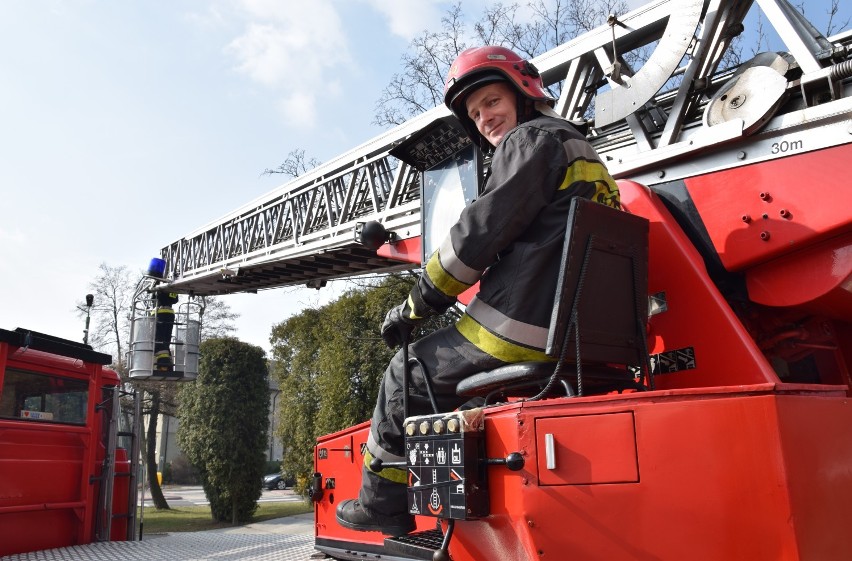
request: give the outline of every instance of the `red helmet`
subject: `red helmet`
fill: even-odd
[[[498,46],[485,46],[463,50],[451,66],[445,83],[444,102],[462,123],[469,132],[473,132],[475,139],[478,133],[468,117],[464,102],[467,96],[475,90],[489,83],[504,81],[511,83],[523,96],[533,101],[544,101],[552,106],[555,101],[545,90],[539,73],[535,66],[509,49]]]

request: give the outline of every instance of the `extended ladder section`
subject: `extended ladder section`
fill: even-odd
[[[104,390],[103,400],[97,408],[105,414],[108,427],[103,436],[106,454],[102,463],[100,479],[102,483],[99,489],[97,504],[97,517],[95,521],[95,536],[97,541],[134,541],[138,504],[138,463],[140,458],[141,416],[141,395],[135,390],[115,386]],[[123,523],[118,525],[124,532],[113,532],[113,522],[118,519],[124,519]]]
[[[627,14],[610,16],[609,23],[533,59],[549,89],[560,92],[556,110],[566,118],[591,120],[589,138],[615,177],[649,185],[700,172],[721,169],[849,142],[848,120],[852,99],[842,86],[852,77],[852,32],[825,39],[787,0],[734,1],[730,0],[658,0]],[[263,197],[161,249],[168,266],[166,276],[172,290],[203,295],[250,291],[288,285],[320,286],[324,280],[408,268],[412,265],[383,257],[353,241],[357,223],[376,220],[403,239],[421,235],[420,174],[417,168],[390,155],[394,147],[427,128],[436,131],[415,148],[424,152],[466,142],[453,126],[436,126],[450,115],[443,105],[425,113],[294,180]],[[744,21],[751,9],[760,10],[765,29],[772,28],[784,45],[784,52],[763,53],[737,65],[725,58],[733,40],[744,32]],[[787,135],[813,130],[818,125],[821,130],[806,141]]]

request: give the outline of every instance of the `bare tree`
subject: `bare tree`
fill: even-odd
[[[129,337],[129,320],[128,316],[133,296],[134,288],[131,272],[124,266],[113,267],[101,262],[97,276],[90,284],[94,299],[91,311],[91,325],[89,333],[89,343],[94,348],[112,355],[115,366],[121,376],[126,376],[125,354]],[[85,307],[82,303],[78,303],[78,308],[80,315]]]
[[[851,19],[847,17],[847,18],[841,22],[837,22],[836,19],[840,10],[840,5],[839,0],[832,0],[831,4],[827,11],[829,18],[827,23],[825,32],[826,36],[830,36],[841,30],[848,28]]]
[[[215,338],[220,338],[232,336],[236,329],[233,322],[239,318],[239,314],[232,311],[230,305],[224,300],[214,297],[206,297],[204,300],[201,322],[201,332],[200,337],[202,341]]]
[[[112,266],[102,263],[99,267],[99,272],[90,285],[95,300],[91,310],[90,343],[95,349],[113,354],[113,366],[118,372],[123,382],[132,384],[142,394],[142,413],[148,420],[143,437],[143,449],[152,501],[157,509],[170,509],[157,479],[158,461],[156,454],[157,440],[157,424],[162,414],[177,417],[178,408],[175,382],[157,382],[130,380],[124,353],[129,349],[130,325],[129,315],[136,286],[142,273],[133,274],[124,266]],[[235,330],[233,322],[238,316],[225,301],[209,297],[205,303],[205,312],[202,324],[202,337],[210,338],[228,335]],[[85,307],[81,304],[77,307],[81,315]]]
[[[409,46],[409,51],[402,56],[402,71],[394,75],[376,103],[374,123],[383,126],[391,126],[400,124],[409,118],[431,109],[442,102],[443,80],[451,64],[458,54],[467,47],[466,28],[460,3],[456,3],[441,19],[441,31],[433,32],[425,31],[415,38]]]
[[[839,31],[847,28],[850,22],[850,18],[840,21],[837,20],[840,10],[840,0],[832,0],[830,4],[825,10],[825,14],[828,18],[825,25],[824,33],[827,38]],[[800,2],[794,5],[803,15],[806,15],[806,2]]]
[[[266,168],[261,175],[282,174],[291,178],[296,178],[313,169],[322,163],[314,157],[306,158],[305,149],[295,149],[289,153],[284,162],[275,169]]]
[[[450,66],[459,53],[470,46],[489,45],[505,46],[528,58],[532,58],[604,23],[610,13],[626,13],[627,5],[621,0],[535,0],[524,5],[531,17],[519,22],[520,5],[516,3],[508,4],[497,3],[487,7],[479,18],[473,22],[470,33],[460,2],[451,7],[441,20],[441,29],[436,32],[424,31],[412,41],[401,62],[402,70],[394,75],[376,103],[374,123],[384,127],[397,125],[442,103],[444,80]]]

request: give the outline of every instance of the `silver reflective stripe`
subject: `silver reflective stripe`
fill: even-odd
[[[474,297],[466,309],[466,313],[487,329],[507,339],[529,346],[541,349],[546,347],[548,332],[547,328],[534,325],[512,319],[488,304]]]
[[[405,457],[401,456],[397,456],[386,451],[379,446],[371,430],[367,442],[367,448],[374,457],[386,462],[400,462],[405,461]]]
[[[600,157],[592,147],[586,140],[576,139],[568,139],[563,144],[571,160],[577,159],[579,157],[589,160],[596,161],[601,161]]]
[[[479,279],[482,272],[469,267],[460,260],[453,249],[451,237],[447,236],[441,245],[439,251],[439,255],[441,266],[453,277],[457,280],[470,285],[475,284]]]

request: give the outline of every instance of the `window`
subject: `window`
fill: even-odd
[[[13,369],[7,369],[0,398],[0,417],[41,422],[49,422],[85,425],[88,399],[88,381],[41,374]]]

